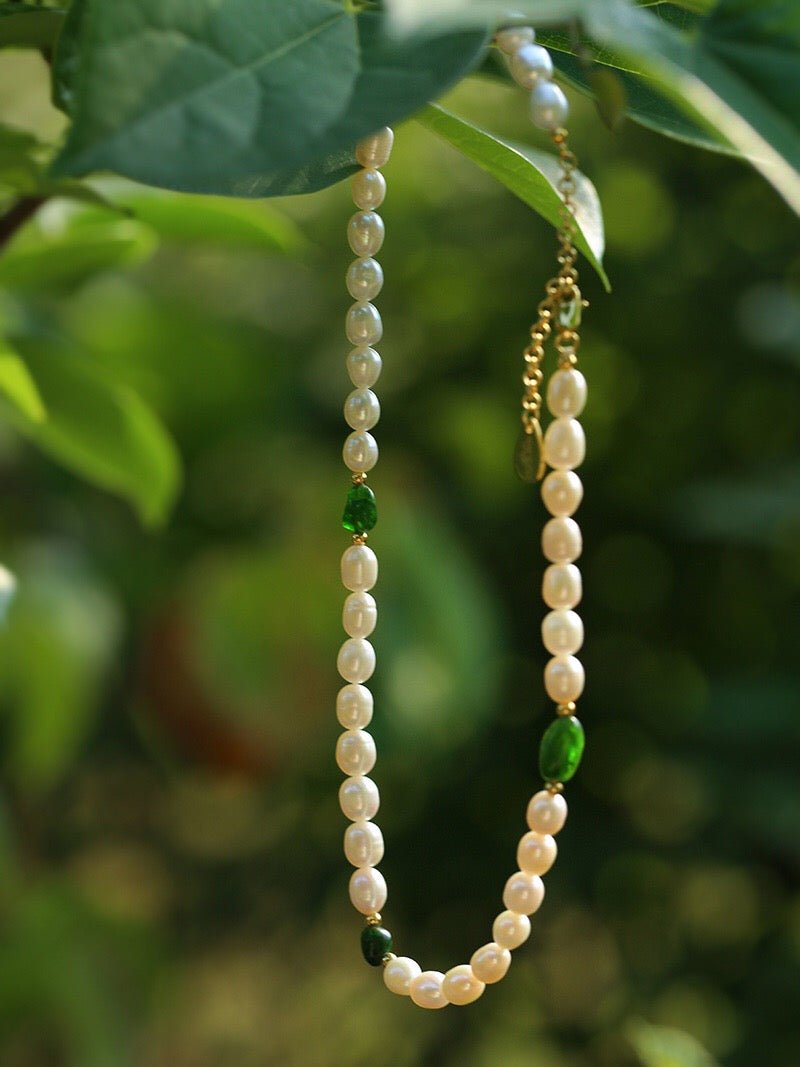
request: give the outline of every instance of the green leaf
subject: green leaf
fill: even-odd
[[[76,176],[102,167],[150,184],[181,190],[251,196],[273,195],[296,182],[308,185],[308,176],[294,179],[293,172],[316,165],[315,181],[326,171],[320,161],[335,153],[350,152],[356,140],[382,125],[402,119],[453,84],[477,62],[485,41],[484,33],[420,34],[401,42],[384,34],[386,17],[371,10],[355,16],[336,0],[273,0],[259,5],[246,0],[178,0],[166,6],[159,0],[76,0],[56,55],[55,76],[58,97],[70,105],[74,122],[53,173]]]
[[[681,130],[669,110],[663,125],[658,121],[657,100],[666,100],[688,118],[691,126],[706,131],[706,139],[734,150],[749,160],[798,213],[800,207],[800,6],[792,0],[720,0],[706,18],[691,19],[686,33],[662,17],[622,0],[523,0],[514,7],[538,26],[578,18],[591,39],[600,47],[599,59],[642,82],[651,95],[651,125],[678,136]],[[492,0],[472,0],[468,3],[445,2],[431,5],[420,0],[394,0],[400,27],[409,31],[423,25],[475,26],[502,19],[501,5]]]
[[[560,172],[559,162],[554,155],[526,146],[507,142],[435,105],[429,105],[417,117],[424,126],[446,140],[555,226],[559,225],[562,201],[556,185]],[[577,188],[575,196],[577,232],[576,245],[596,270],[606,288],[611,289],[601,261],[604,249],[604,234],[601,208],[595,188],[585,175],[576,173]]]
[[[24,47],[40,49],[53,47],[64,22],[64,11],[53,8],[43,8],[32,4],[4,2],[0,4],[0,48],[9,47],[19,48]]]
[[[45,288],[67,288],[77,285],[100,270],[141,262],[153,252],[157,243],[157,237],[151,228],[136,220],[117,216],[105,210],[75,205],[63,200],[55,200],[41,207],[34,219],[19,231],[0,257],[0,285],[10,289],[39,291]]]
[[[670,1027],[654,1026],[642,1021],[634,1021],[628,1026],[627,1035],[638,1056],[643,1067],[715,1067],[716,1062],[697,1040],[688,1033]]]
[[[6,341],[0,341],[0,393],[27,419],[33,423],[42,423],[46,418],[46,411],[37,387],[26,365],[18,353],[11,348]]]
[[[157,417],[135,392],[111,379],[98,364],[71,348],[65,339],[51,335],[26,335],[13,338],[35,382],[48,416],[44,422],[36,422],[25,416],[17,407],[7,406],[7,415],[12,424],[50,455],[97,486],[113,491],[129,500],[147,526],[163,522],[171,507],[180,481],[180,462],[173,442]]]

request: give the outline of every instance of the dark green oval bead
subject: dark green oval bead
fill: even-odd
[[[541,740],[539,756],[539,767],[541,775],[546,781],[557,782],[566,782],[574,776],[580,763],[584,748],[585,740],[583,728],[579,720],[574,716],[559,716],[548,727]]]
[[[363,484],[356,484],[349,490],[344,511],[342,522],[344,529],[357,534],[361,534],[372,530],[377,522],[377,510],[375,496],[371,488]]]
[[[361,936],[361,949],[365,960],[369,965],[377,967],[382,964],[384,956],[392,951],[393,941],[391,933],[384,927],[377,925],[367,925],[363,930]]]

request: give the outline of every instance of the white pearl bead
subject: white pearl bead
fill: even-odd
[[[495,35],[495,43],[506,55],[511,55],[522,47],[531,43],[536,39],[534,29],[528,26],[512,26],[499,30]]]
[[[551,608],[574,608],[582,599],[582,577],[579,568],[573,564],[555,564],[546,568],[543,578],[542,589],[542,596],[547,606]]]
[[[529,915],[538,910],[544,898],[545,888],[540,876],[519,871],[510,876],[506,883],[503,895],[503,902],[508,911],[521,915]]]
[[[386,193],[386,181],[382,174],[376,169],[367,168],[357,173],[353,176],[351,183],[353,201],[360,209],[369,210],[377,208],[382,204]]]
[[[578,509],[583,497],[583,487],[580,477],[573,470],[552,470],[544,480],[541,487],[541,494],[544,505],[553,516],[571,516]]]
[[[473,1002],[481,996],[485,989],[485,983],[476,978],[468,964],[462,964],[454,967],[446,972],[443,984],[443,991],[450,1004],[462,1006]]]
[[[385,235],[385,228],[381,216],[372,211],[356,212],[348,222],[348,239],[351,249],[357,256],[366,257],[375,255],[381,248]]]
[[[387,886],[384,877],[378,869],[373,867],[363,867],[354,871],[350,878],[349,891],[351,902],[356,909],[363,914],[368,915],[381,910],[386,902],[388,894]]]
[[[336,707],[337,718],[340,724],[347,729],[358,729],[368,726],[373,716],[373,696],[368,688],[359,684],[348,684],[341,688],[337,694]]]
[[[363,431],[355,431],[346,438],[343,448],[343,459],[345,464],[351,471],[364,473],[373,469],[378,460],[379,452],[376,440],[370,433]]]
[[[341,576],[344,587],[352,591],[365,591],[370,589],[375,585],[378,575],[378,560],[373,550],[365,545],[352,545],[345,550],[341,559]]]
[[[368,680],[374,672],[376,661],[375,650],[368,640],[357,638],[350,638],[342,644],[337,657],[337,671],[347,682],[362,683]]]
[[[545,558],[554,563],[570,563],[580,556],[582,549],[582,538],[579,526],[573,518],[560,516],[552,518],[545,524],[542,534],[542,548]]]
[[[375,866],[381,862],[384,854],[384,840],[380,828],[373,822],[360,820],[353,823],[346,829],[344,837],[344,852],[347,859],[352,865],[358,868]]]
[[[380,405],[376,394],[369,389],[353,390],[347,397],[344,407],[344,417],[349,426],[355,430],[368,430],[374,427],[379,420],[380,414]]]
[[[549,698],[559,704],[564,704],[578,700],[583,691],[585,682],[585,675],[582,663],[573,655],[559,656],[551,659],[546,666],[544,672],[544,685]]]
[[[376,747],[373,737],[366,731],[359,729],[346,731],[338,738],[335,754],[337,765],[344,774],[352,776],[368,774],[374,767],[376,760]]]
[[[579,615],[571,610],[554,610],[546,615],[542,623],[542,639],[545,647],[552,655],[565,654],[573,654],[581,648],[584,638],[584,630],[583,623]]]
[[[357,143],[355,151],[356,160],[362,167],[377,168],[384,166],[390,157],[394,139],[392,128],[384,127],[374,133],[364,138]]]
[[[378,310],[374,305],[368,302],[358,302],[349,309],[346,316],[345,330],[348,340],[355,345],[372,345],[380,341],[383,333],[382,319]]]
[[[530,831],[523,836],[519,843],[517,853],[517,862],[521,870],[527,873],[542,876],[552,867],[557,855],[557,846],[554,838],[550,835]]]
[[[382,360],[378,352],[368,346],[358,346],[349,353],[346,360],[347,370],[352,383],[358,388],[371,387],[376,383],[380,375],[382,367]]]
[[[423,971],[410,982],[409,992],[411,999],[417,1006],[429,1009],[439,1009],[444,1007],[449,1003],[443,989],[445,975],[441,972],[435,971]]]
[[[339,790],[339,800],[341,809],[344,815],[352,821],[371,820],[378,811],[380,800],[378,787],[373,780],[365,776],[356,776],[343,780]]]
[[[358,591],[350,594],[345,601],[342,614],[343,628],[350,637],[359,638],[367,638],[374,631],[377,619],[377,608],[374,596],[364,591]]]
[[[559,86],[550,81],[540,81],[534,88],[531,95],[531,118],[535,125],[546,130],[554,130],[564,125],[569,113],[569,105],[565,95]]]
[[[501,980],[507,972],[511,961],[511,955],[509,950],[492,941],[479,948],[472,956],[470,962],[471,969],[478,980],[487,984],[491,984]]]
[[[395,994],[408,996],[410,992],[410,985],[413,979],[421,975],[421,968],[417,962],[407,957],[396,957],[388,962],[383,968],[384,982],[387,988]]]
[[[567,815],[567,803],[562,793],[551,793],[547,790],[540,790],[530,800],[526,814],[527,822],[530,829],[539,833],[553,835],[559,832],[564,826]]]
[[[583,374],[575,368],[564,368],[556,371],[549,380],[547,390],[547,403],[549,411],[556,417],[576,417],[580,415],[585,405],[587,397],[587,383]]]
[[[581,465],[585,457],[586,447],[585,433],[579,421],[575,419],[558,417],[550,423],[544,435],[543,454],[547,464],[557,470],[570,470]]]
[[[503,947],[512,950],[520,946],[529,937],[531,930],[531,924],[527,915],[515,913],[509,909],[497,915],[494,921],[492,931],[494,941]]]
[[[375,298],[383,287],[384,277],[382,267],[378,261],[370,257],[363,257],[353,261],[350,265],[346,275],[346,283],[348,291],[353,298],[358,301],[369,301]]]
[[[531,43],[521,46],[510,58],[510,71],[516,82],[525,89],[532,89],[539,81],[551,79],[553,72],[553,64],[549,52],[543,47]]]

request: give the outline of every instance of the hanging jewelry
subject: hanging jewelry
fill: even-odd
[[[341,558],[341,580],[349,592],[343,608],[343,626],[348,636],[338,653],[337,668],[345,683],[336,700],[337,720],[345,728],[336,745],[336,762],[346,777],[339,790],[340,809],[351,822],[344,834],[344,853],[354,868],[348,888],[353,906],[367,918],[360,942],[366,963],[382,967],[386,988],[427,1009],[469,1004],[481,996],[487,984],[499,981],[509,969],[512,951],[528,940],[531,916],[544,901],[543,877],[557,856],[556,836],[568,816],[562,785],[574,776],[583,752],[584,732],[574,713],[584,686],[584,670],[576,655],[583,642],[583,623],[574,609],[581,599],[581,574],[575,563],[581,552],[581,532],[573,516],[583,497],[582,483],[575,471],[585,456],[585,436],[578,419],[586,400],[586,380],[577,368],[582,301],[576,268],[574,182],[575,161],[564,127],[568,112],[567,99],[552,79],[552,60],[528,26],[502,28],[494,37],[516,81],[531,92],[531,117],[535,124],[550,133],[561,162],[558,273],[548,282],[524,356],[522,430],[516,456],[517,471],[526,481],[542,480],[541,495],[550,517],[542,531],[542,549],[547,562],[541,594],[549,610],[542,623],[542,640],[551,657],[544,670],[544,689],[556,705],[556,716],[540,741],[539,768],[546,785],[527,804],[527,826],[517,849],[518,870],[507,879],[503,894],[503,908],[494,921],[491,940],[476,950],[469,961],[445,972],[423,969],[412,958],[394,955],[392,934],[383,926],[380,912],[387,899],[386,881],[377,866],[384,856],[383,835],[373,820],[379,808],[379,790],[369,775],[376,762],[376,744],[366,729],[373,716],[373,697],[366,685],[376,666],[375,650],[369,640],[377,621],[377,604],[370,591],[378,578],[378,559],[366,540],[377,521],[376,500],[366,478],[378,460],[378,446],[371,432],[380,417],[380,404],[373,390],[381,371],[381,358],[374,347],[382,338],[382,316],[372,302],[383,287],[383,272],[375,257],[384,241],[384,224],[377,211],[385,197],[386,183],[381,170],[390,157],[394,134],[387,127],[357,144],[356,159],[363,169],[352,178],[353,199],[358,210],[348,224],[348,241],[356,257],[345,278],[354,302],[346,316],[346,335],[353,347],[345,362],[353,388],[343,408],[351,432],[344,443],[343,459],[352,476],[342,523],[353,539]],[[552,339],[559,363],[546,388],[546,403],[553,418],[543,435],[540,423],[545,345]]]

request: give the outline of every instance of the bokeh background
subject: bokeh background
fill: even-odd
[[[179,445],[186,479],[169,525],[145,531],[125,502],[82,483],[0,423],[0,547],[21,588],[0,642],[3,782],[0,834],[0,1061],[4,1067],[352,1067],[369,1064],[477,1067],[796,1067],[800,1062],[800,674],[798,668],[800,557],[800,250],[796,218],[746,165],[670,142],[630,124],[614,136],[577,100],[573,140],[605,206],[611,296],[586,269],[585,371],[590,381],[583,508],[587,689],[581,707],[589,741],[544,905],[506,980],[470,1009],[427,1014],[388,994],[357,948],[361,922],[348,903],[335,763],[335,656],[341,636],[338,558],[348,539],[338,524],[349,479],[339,460],[343,431],[348,188],[248,208],[291,233],[284,252],[238,247],[226,239],[147,239],[128,263],[42,275],[33,288],[42,308],[76,346],[137,388],[159,411]],[[487,940],[536,778],[537,741],[552,713],[541,688],[539,502],[512,474],[522,344],[555,255],[552,230],[491,180],[412,122],[399,130],[385,207],[381,461],[372,480],[380,505],[375,735],[390,899],[384,913],[399,950],[445,970]],[[46,103],[45,65],[29,54],[0,56],[0,119],[51,137],[61,121]],[[521,93],[473,80],[447,101],[454,109],[520,141],[532,137]],[[41,231],[57,242],[78,209],[52,204]]]

